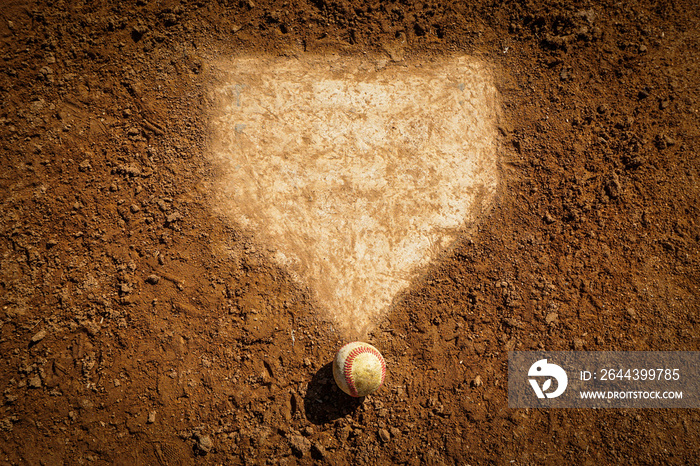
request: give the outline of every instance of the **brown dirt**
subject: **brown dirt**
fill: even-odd
[[[569,464],[693,464],[700,441],[700,415],[694,410],[516,410],[507,408],[507,350],[699,350],[699,193],[700,11],[697,2],[588,2],[573,8],[562,2],[366,2],[342,0],[148,2],[37,2],[5,1],[1,10],[0,131],[1,138],[0,329],[0,461],[4,464],[388,464]],[[457,53],[475,55],[493,65],[503,106],[501,188],[495,205],[474,234],[464,238],[405,293],[369,338],[387,357],[390,378],[381,391],[363,401],[346,398],[333,384],[329,362],[343,340],[317,312],[307,290],[295,285],[260,246],[213,214],[208,182],[214,174],[206,156],[208,88],[214,78],[209,63],[223,55],[261,53],[293,56],[307,53],[378,54],[397,61]]]

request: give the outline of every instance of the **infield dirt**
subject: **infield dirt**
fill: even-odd
[[[0,194],[0,464],[690,464],[696,462],[700,416],[695,410],[514,410],[507,407],[507,352],[511,350],[699,350],[699,193],[700,11],[697,2],[584,2],[574,7],[564,2],[372,2],[324,0],[42,2],[10,0],[0,10]],[[365,400],[350,399],[335,386],[330,365],[336,350],[347,341],[313,280],[369,272],[346,264],[327,275],[301,243],[273,224],[265,202],[252,209],[259,217],[246,227],[239,200],[218,188],[233,171],[222,167],[216,125],[223,109],[217,88],[243,71],[223,64],[262,56],[259,71],[291,82],[290,71],[269,63],[372,63],[364,82],[379,90],[381,75],[407,84],[410,70],[466,56],[483,66],[499,103],[493,133],[495,171],[477,221],[466,214],[462,231],[451,222],[447,249],[439,248],[393,291],[372,292],[369,299],[391,306],[373,316],[367,339],[387,358],[386,386]],[[358,164],[354,187],[383,197],[380,175],[359,176],[363,167],[381,166],[379,159]],[[391,137],[365,154],[386,157],[420,142]],[[401,118],[409,137],[422,134],[420,123],[436,114],[419,105],[421,119]],[[308,109],[288,109],[303,143]],[[231,179],[237,187],[256,179],[290,184],[292,178],[256,175]],[[289,160],[304,160],[301,144],[290,140]],[[278,252],[309,261],[306,269],[279,259]],[[436,163],[416,150],[415,167]],[[381,218],[383,204],[372,201],[367,212]],[[285,154],[273,151],[259,157],[268,164]],[[456,195],[456,213],[473,201]],[[304,69],[318,83],[324,78],[310,65]],[[392,273],[402,269],[388,263],[379,265]],[[411,169],[399,163],[398,177]]]

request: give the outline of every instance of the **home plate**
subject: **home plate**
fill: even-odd
[[[325,57],[277,58],[260,56],[233,59],[217,65],[221,78],[213,92],[215,107],[211,116],[210,153],[217,168],[216,192],[217,210],[272,251],[275,259],[303,286],[310,289],[318,305],[348,338],[362,336],[388,311],[393,301],[425,268],[428,263],[467,230],[490,205],[497,187],[496,144],[497,94],[487,67],[476,59],[465,57],[397,64],[371,58]]]

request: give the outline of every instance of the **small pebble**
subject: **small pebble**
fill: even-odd
[[[385,429],[379,429],[378,433],[380,438],[382,442],[386,443],[390,441],[391,437],[389,432]]]
[[[210,437],[206,435],[197,434],[196,437],[197,443],[197,447],[199,451],[205,454],[211,452],[213,445],[213,443]]]
[[[40,341],[46,337],[47,333],[45,330],[41,330],[35,334],[31,339],[32,344],[33,343],[36,343]]]
[[[474,387],[480,387],[483,383],[481,378],[480,375],[478,375],[472,380],[471,385]]]

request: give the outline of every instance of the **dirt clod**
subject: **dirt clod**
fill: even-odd
[[[294,454],[299,457],[302,457],[311,451],[311,442],[306,438],[300,435],[292,435],[289,439],[289,443],[291,447]]]
[[[39,375],[35,375],[31,377],[30,377],[28,381],[28,387],[31,388],[37,389],[42,387],[42,383],[41,379]]]
[[[196,445],[195,446],[197,450],[200,454],[205,455],[211,452],[213,448],[213,442],[210,437],[211,436],[197,433],[199,434],[195,434]]]

